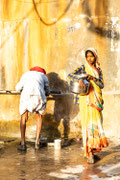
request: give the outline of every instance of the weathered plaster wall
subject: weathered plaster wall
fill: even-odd
[[[105,101],[104,109],[103,113],[104,117],[104,126],[107,136],[120,136],[119,128],[120,128],[119,116],[120,116],[119,110],[120,84],[120,63],[119,59],[120,51],[120,11],[120,4],[119,0],[116,0],[115,4],[113,0],[56,0],[55,1],[49,0],[6,0],[1,0],[0,3],[0,90],[14,90],[16,84],[19,80],[22,74],[28,70],[32,66],[38,65],[46,69],[52,90],[61,90],[65,93],[68,92],[68,83],[67,74],[81,64],[85,62],[84,54],[84,50],[89,47],[94,47],[98,50],[100,63],[103,70],[105,85],[103,93]],[[74,137],[81,135],[80,126],[80,121],[79,108],[73,104],[73,96],[69,94],[68,95],[49,97],[47,108],[44,118],[42,134],[46,136],[59,136],[60,134],[65,137],[71,136]],[[1,135],[19,136],[19,122],[20,118],[18,110],[19,100],[19,95],[0,95],[0,119]],[[35,117],[30,114],[30,121],[28,122],[27,131],[28,135],[34,136],[35,132]]]

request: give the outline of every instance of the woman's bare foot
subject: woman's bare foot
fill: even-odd
[[[92,152],[90,152],[88,158],[87,162],[90,164],[94,164],[94,154],[93,156]]]
[[[40,144],[39,143],[35,143],[35,148],[36,150],[40,149]]]

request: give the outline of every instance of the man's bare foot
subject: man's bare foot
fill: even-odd
[[[23,144],[21,143],[19,144],[17,149],[21,151],[26,151],[27,148],[25,143]]]

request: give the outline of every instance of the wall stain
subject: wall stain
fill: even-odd
[[[5,71],[5,67],[2,65],[1,64],[0,71],[0,89],[3,90],[6,88],[6,84]]]
[[[93,32],[103,37],[111,38],[112,39],[119,40],[120,38],[120,33],[114,30],[114,33],[113,30],[112,24],[113,24],[112,20],[111,20],[109,15],[108,12],[109,1],[108,0],[104,1],[105,0],[97,1],[89,3],[89,0],[85,0],[87,1],[83,1],[82,4],[83,10],[86,15],[87,15],[86,20],[87,23],[89,23],[89,25],[88,29]],[[94,18],[96,19],[97,18],[96,22],[95,20],[94,22]],[[95,7],[93,9],[93,3]],[[107,23],[107,28],[106,26]],[[91,3],[91,7],[90,5]]]

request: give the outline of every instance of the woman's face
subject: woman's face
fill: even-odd
[[[96,59],[92,53],[91,52],[87,52],[87,56],[86,59],[89,64],[94,65],[96,64]]]

